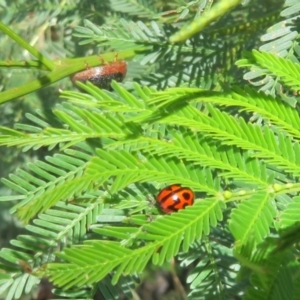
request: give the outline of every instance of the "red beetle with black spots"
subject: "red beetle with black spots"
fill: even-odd
[[[156,198],[159,206],[160,206],[161,210],[167,213],[177,212],[178,210],[183,209],[187,206],[189,205],[193,205],[194,201],[194,193],[191,189],[187,187],[183,187],[179,184],[173,184],[162,189]]]

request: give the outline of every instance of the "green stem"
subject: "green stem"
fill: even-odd
[[[13,61],[7,60],[9,61],[0,61],[0,68],[5,68],[3,67],[10,68],[20,68],[31,69],[31,68],[44,70],[48,70],[45,66],[41,64],[41,62],[36,60],[26,61]]]
[[[87,65],[90,67],[97,66],[101,65],[103,63],[99,56],[95,55],[94,56],[86,57],[75,59],[70,59],[68,58],[55,61],[54,66],[56,66],[54,70],[46,75],[38,79],[22,85],[0,93],[0,104],[7,102],[15,98],[20,97],[47,86],[68,76],[82,70],[86,69]],[[118,59],[127,59],[131,58],[135,56],[135,50],[127,50],[120,53],[118,53]],[[113,61],[115,57],[115,52],[111,53],[107,53],[100,56],[104,62],[108,62]]]
[[[8,27],[4,24],[1,21],[0,24],[0,30],[2,31],[9,36],[23,48],[25,49],[39,60],[41,64],[45,66],[48,70],[52,70],[55,68],[55,64],[50,60],[49,60],[36,49],[29,44],[23,39]]]
[[[214,21],[222,16],[230,10],[241,3],[241,0],[222,0],[215,5],[209,10],[204,13],[189,24],[185,26],[176,33],[169,38],[170,43],[182,42],[195,35],[205,28]]]

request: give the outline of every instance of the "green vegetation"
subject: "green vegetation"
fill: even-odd
[[[55,285],[53,291],[57,299],[92,299],[97,295],[103,299],[139,299],[135,289],[155,266],[170,271],[174,279],[176,299],[288,299],[300,299],[299,231],[300,209],[300,136],[299,95],[300,86],[299,41],[298,37],[300,8],[297,0],[240,1],[232,0],[165,1],[153,0],[68,1],[54,4],[52,0],[29,4],[25,1],[16,0],[12,3],[0,2],[1,29],[0,98],[2,119],[0,128],[1,168],[0,207],[1,211],[0,292],[6,300],[22,298],[27,294],[33,294],[44,276]],[[112,82],[112,91],[101,90],[90,83],[79,84],[81,91],[72,86],[69,76],[76,72],[114,60],[116,53],[118,59],[128,61],[128,73],[123,83]],[[152,202],[161,189],[175,183],[190,187],[195,193],[196,199],[193,205],[172,214],[165,214]],[[165,295],[165,299],[174,299],[172,295]]]

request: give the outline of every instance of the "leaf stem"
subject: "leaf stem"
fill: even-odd
[[[39,60],[41,64],[45,66],[48,70],[52,70],[55,68],[55,64],[50,60],[49,60],[41,53],[35,48],[33,47],[26,41],[21,37],[18,35],[7,26],[0,21],[0,30],[2,31],[10,37],[16,42],[23,48],[25,49]]]

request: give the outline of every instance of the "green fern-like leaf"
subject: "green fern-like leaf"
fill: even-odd
[[[299,211],[300,201],[300,197],[298,196],[294,198],[292,202],[288,204],[285,210],[282,214],[279,221],[279,227],[283,229],[295,225],[299,222],[299,216],[297,212]]]
[[[153,0],[151,4],[151,2],[143,0],[135,1],[121,0],[123,1],[115,0],[110,0],[112,8],[116,11],[124,13],[135,16],[138,16],[142,18],[147,18],[152,19],[155,14],[155,11],[153,11],[154,6],[155,2]]]
[[[48,265],[48,273],[54,282],[60,286],[69,287],[76,285],[80,286],[99,281],[110,272],[116,268],[116,272],[112,282],[117,282],[121,274],[132,274],[142,271],[152,256],[153,263],[161,265],[164,261],[169,259],[178,253],[181,243],[185,252],[191,243],[203,235],[210,233],[210,226],[216,226],[218,220],[222,219],[222,204],[218,199],[213,199],[202,200],[195,204],[194,209],[186,208],[185,210],[164,218],[160,218],[153,222],[144,225],[144,232],[138,229],[138,234],[134,235],[133,230],[122,229],[124,234],[120,234],[117,228],[115,230],[111,230],[109,235],[118,238],[125,238],[129,233],[139,239],[148,241],[147,245],[136,250],[127,248],[116,242],[102,241],[90,241],[84,245],[65,250],[65,253],[58,255],[69,262],[68,264],[52,264]],[[97,229],[96,232],[102,234],[107,234],[110,232],[106,230]],[[86,272],[92,275],[87,279]],[[174,224],[178,225],[174,230]],[[74,277],[75,273],[79,277]]]
[[[300,73],[300,69],[299,65],[289,60],[287,60],[281,57],[275,56],[274,54],[265,52],[260,52],[253,50],[253,52],[247,57],[250,62],[254,62],[258,63],[260,67],[268,70],[272,76],[278,76],[283,83],[290,88],[295,91],[299,91],[300,87],[300,83],[299,79]]]
[[[271,255],[267,248],[267,245],[262,245],[254,254],[252,259],[254,263],[260,266],[259,271],[257,270],[252,274],[251,279],[251,285],[246,289],[245,299],[268,299],[266,298],[275,299],[287,299],[293,297],[293,278],[292,280],[293,267],[285,264],[284,261],[288,261],[293,258],[290,253]]]
[[[251,237],[258,245],[268,235],[270,231],[270,227],[274,218],[276,214],[276,210],[270,200],[270,196],[264,192],[256,193],[248,200],[242,202],[237,208],[233,210],[230,223],[230,229],[232,233],[237,241],[239,245],[244,245]],[[264,218],[260,218],[263,214]]]
[[[98,186],[104,183],[114,175],[115,179],[110,190],[113,193],[134,182],[145,182],[159,179],[162,182],[180,182],[184,185],[190,186],[201,191],[205,191],[211,194],[215,194],[218,190],[219,185],[218,181],[213,182],[213,177],[209,169],[201,170],[196,168],[191,164],[182,165],[171,161],[167,164],[162,157],[154,156],[148,156],[140,159],[137,155],[131,154],[125,151],[111,151],[109,152],[101,150],[97,151],[98,157],[93,158],[86,170],[85,174],[90,181],[93,180]],[[195,185],[196,181],[199,183]]]

